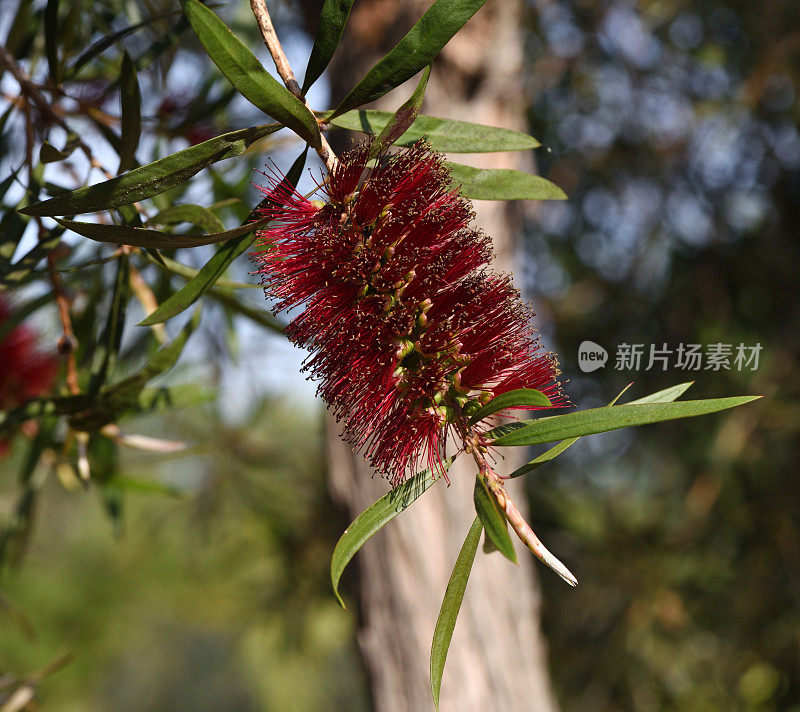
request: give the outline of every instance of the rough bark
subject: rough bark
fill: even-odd
[[[450,488],[441,481],[369,543],[359,553],[357,593],[362,617],[359,642],[370,678],[376,712],[415,712],[432,709],[428,675],[430,645],[438,611],[455,558],[475,514],[472,500],[475,466],[464,458],[452,468]],[[556,709],[548,678],[545,647],[539,625],[540,599],[533,557],[519,547],[520,563],[518,569],[496,553],[487,556],[479,550],[448,656],[441,694],[441,711],[551,712]],[[519,3],[508,0],[495,0],[487,4],[450,43],[435,64],[424,107],[425,113],[524,130],[524,103],[521,81],[524,65]],[[343,44],[330,73],[334,97],[342,96],[379,56],[394,44],[430,3],[417,0],[362,0],[355,4]],[[338,437],[341,428],[330,421],[328,446],[330,486],[334,496],[354,517],[389,489],[387,483],[375,475]],[[494,238],[500,269],[512,267],[513,236],[519,227],[519,209],[503,203],[477,203],[477,224]],[[519,167],[524,157],[515,153],[473,155],[468,162],[489,167]],[[398,106],[412,90],[405,86],[381,106]],[[519,506],[525,505],[519,487],[510,487]]]

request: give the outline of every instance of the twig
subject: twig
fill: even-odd
[[[485,477],[486,483],[500,508],[504,511],[507,520],[519,538],[537,558],[559,575],[565,582],[574,587],[578,584],[577,579],[562,562],[547,549],[524,518],[503,486],[502,479],[492,468],[485,456],[486,446],[481,443],[480,437],[470,425],[458,404],[453,403],[454,408],[460,417],[458,426],[461,431],[466,451],[471,454],[479,469],[479,476]]]
[[[275,64],[278,73],[288,90],[300,100],[313,113],[292,70],[284,51],[278,38],[265,0],[250,0],[251,7],[260,29],[265,44]],[[321,134],[321,145],[316,151],[331,173],[338,165],[338,159],[324,136]]]
[[[139,271],[131,264],[129,268],[129,273],[131,286],[138,300],[148,316],[158,308],[158,302],[153,292],[142,277]],[[151,328],[156,338],[161,345],[165,344],[168,340],[168,336],[165,325],[162,323],[157,324],[153,324]]]

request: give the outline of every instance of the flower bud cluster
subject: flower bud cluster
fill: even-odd
[[[272,197],[262,216],[273,221],[256,235],[261,249],[253,254],[268,297],[277,301],[276,312],[304,306],[286,329],[291,340],[311,351],[304,367],[320,382],[318,392],[344,424],[345,436],[368,456],[372,464],[395,484],[421,462],[433,467],[441,464],[446,436],[454,424],[494,396],[516,388],[528,387],[544,391],[555,405],[564,404],[554,355],[543,352],[530,321],[532,315],[507,277],[486,269],[492,257],[491,239],[471,225],[475,216],[470,202],[452,187],[450,174],[441,157],[422,142],[392,155],[380,157],[375,167],[368,167],[369,143],[346,153],[320,189],[325,200],[312,202],[280,183],[278,176],[262,191]]]

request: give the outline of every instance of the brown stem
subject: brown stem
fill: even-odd
[[[47,268],[53,291],[58,308],[62,329],[62,337],[59,343],[59,353],[66,355],[66,382],[71,394],[76,395],[80,393],[75,354],[76,339],[73,331],[69,309],[69,301],[62,287],[61,280],[57,270],[55,255],[51,251],[47,256]],[[33,179],[33,152],[34,136],[29,95],[23,91],[21,107],[25,117],[26,143],[26,164],[30,183]],[[45,239],[46,228],[39,216],[33,216],[37,225],[39,243]],[[0,47],[0,58],[5,51],[4,48]]]
[[[51,252],[47,258],[47,264],[48,272],[53,289],[58,308],[62,331],[62,338],[59,345],[59,351],[66,355],[66,381],[71,395],[78,395],[80,391],[75,354],[76,340],[71,322],[69,301],[62,287],[60,277],[56,268],[56,258]]]
[[[278,38],[265,0],[250,0],[251,8],[257,22],[265,44],[274,62],[279,75],[290,92],[303,102],[306,107],[313,113],[292,70],[284,51]],[[321,134],[321,145],[316,151],[331,173],[338,163],[338,159],[324,136]]]
[[[524,518],[503,486],[502,477],[495,472],[485,456],[486,448],[482,443],[478,434],[471,425],[458,404],[452,403],[459,417],[458,427],[461,431],[466,451],[471,454],[479,469],[479,475],[485,478],[488,487],[500,507],[504,511],[507,520],[519,538],[537,558],[554,571],[571,586],[575,587],[578,583],[577,579],[562,562],[547,549]]]

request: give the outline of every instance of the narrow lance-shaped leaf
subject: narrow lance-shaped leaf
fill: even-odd
[[[39,154],[40,161],[43,163],[50,163],[64,160],[70,156],[79,145],[81,138],[76,134],[70,132],[65,143],[64,149],[58,149],[47,141],[42,143]]]
[[[508,129],[467,122],[424,115],[419,115],[401,137],[392,143],[399,146],[409,146],[420,139],[425,138],[436,151],[458,153],[472,153],[525,150],[537,148],[541,145],[536,139],[526,134]],[[354,110],[329,120],[331,124],[338,127],[370,134],[380,134],[394,115],[391,111],[371,110]],[[323,113],[322,118],[328,121]]]
[[[60,81],[60,67],[58,55],[59,25],[58,19],[59,7],[59,0],[48,0],[44,13],[44,24],[45,46],[50,80],[54,85],[58,85]]]
[[[240,155],[254,142],[282,128],[279,124],[267,124],[226,133],[170,155],[151,163],[132,170],[121,176],[28,206],[18,211],[28,215],[47,216],[68,215],[105,210],[129,204],[155,196],[183,183],[207,166],[222,160]]]
[[[132,168],[136,163],[135,154],[139,144],[141,129],[141,96],[136,71],[127,52],[123,52],[120,77],[121,111],[121,132],[119,153],[120,159],[118,173],[122,173]]]
[[[178,291],[165,300],[157,309],[139,324],[143,326],[161,323],[182,312],[209,290],[224,273],[230,264],[250,246],[252,240],[249,233],[225,243],[199,272],[199,273]],[[295,161],[286,176],[281,183],[281,187],[295,187],[300,178],[307,154],[307,148]]]
[[[322,74],[328,65],[341,39],[354,0],[325,0],[321,10],[319,25],[309,59],[302,87],[304,95]]]
[[[64,232],[63,228],[59,227],[48,232],[47,236],[39,242],[27,253],[13,264],[8,263],[3,259],[2,248],[4,244],[1,240],[9,234],[3,235],[2,229],[0,229],[0,285],[9,286],[15,286],[31,280],[36,276],[34,269],[38,263],[57,247]],[[14,213],[9,212],[8,215],[18,218]],[[6,227],[0,222],[0,228]]]
[[[118,259],[116,277],[109,312],[105,326],[94,355],[89,389],[89,393],[96,393],[102,385],[106,382],[108,375],[112,370],[121,345],[130,288],[128,255],[123,255]]]
[[[616,429],[708,414],[745,404],[756,400],[762,396],[735,397],[668,403],[629,404],[592,409],[541,419],[507,434],[493,441],[493,446],[525,446],[569,438],[605,432]]]
[[[186,222],[197,226],[209,232],[220,232],[225,230],[225,226],[219,218],[209,209],[198,205],[188,204],[171,205],[156,215],[145,223],[145,227],[150,227],[156,225],[172,225]]]
[[[427,469],[418,473],[376,501],[360,514],[343,533],[336,545],[331,559],[331,579],[334,593],[339,603],[344,607],[344,603],[338,591],[338,584],[342,574],[350,560],[371,536],[409,506],[439,479],[440,473],[436,470]],[[445,471],[449,468],[455,458],[451,457],[443,462]]]
[[[370,158],[377,156],[380,152],[387,148],[403,135],[413,122],[420,112],[431,71],[431,65],[428,65],[423,72],[415,90],[407,101],[403,104],[386,124],[372,146],[370,152]]]
[[[321,135],[315,117],[303,103],[267,72],[255,56],[230,30],[215,13],[197,0],[183,0],[183,7],[189,21],[212,60],[231,83],[245,98],[257,107],[294,131],[315,148],[321,146]]]
[[[505,515],[487,486],[484,476],[479,473],[476,477],[473,496],[476,510],[485,532],[493,547],[514,563],[518,564],[518,559],[509,534]]]
[[[60,225],[81,235],[100,242],[131,245],[145,248],[168,249],[191,247],[222,242],[248,234],[265,223],[265,219],[218,233],[210,233],[198,235],[177,235],[144,228],[140,228],[123,225],[111,225],[77,222],[64,219],[55,219]]]
[[[448,583],[434,632],[430,661],[430,673],[431,689],[435,707],[438,712],[442,676],[447,654],[479,542],[482,527],[480,518],[476,517],[461,548]]]
[[[339,115],[377,99],[409,79],[431,63],[441,50],[467,21],[481,8],[486,0],[436,0],[400,42],[376,64],[343,100],[335,110],[331,118]]]
[[[566,200],[566,195],[559,187],[542,177],[510,169],[482,169],[450,162],[446,162],[452,176],[454,186],[459,187],[464,195],[474,200],[513,200],[522,199],[545,200]]]
[[[508,477],[513,478],[527,474],[554,459],[578,441],[579,437],[564,440],[511,473]],[[631,402],[627,405],[658,402],[671,402],[677,399],[691,386],[693,382],[687,382],[657,392]],[[609,406],[613,406],[627,389],[627,387],[612,400]]]
[[[472,415],[469,421],[471,425],[479,422],[489,416],[504,410],[517,407],[548,407],[553,405],[545,394],[537,390],[531,389],[517,389],[517,390],[506,392],[496,397],[491,400]]]
[[[172,341],[160,348],[149,362],[138,372],[112,385],[102,388],[89,406],[75,413],[70,421],[72,426],[78,430],[93,431],[110,422],[114,422],[126,413],[137,410],[139,406],[139,399],[144,388],[154,378],[172,368],[178,360],[189,338],[199,323],[200,314],[198,310]]]
[[[156,250],[148,250],[147,255],[148,259],[163,269],[189,280],[198,275],[200,270],[185,265],[165,256]],[[254,289],[262,289],[261,285],[255,283],[251,284],[231,280],[221,277],[215,282],[214,286],[220,288],[227,290]]]
[[[159,14],[134,25],[126,27],[109,35],[106,35],[94,43],[79,56],[68,68],[66,74],[67,78],[72,78],[83,66],[117,42],[126,36],[154,22],[165,18],[172,15],[180,14],[179,10]]]

